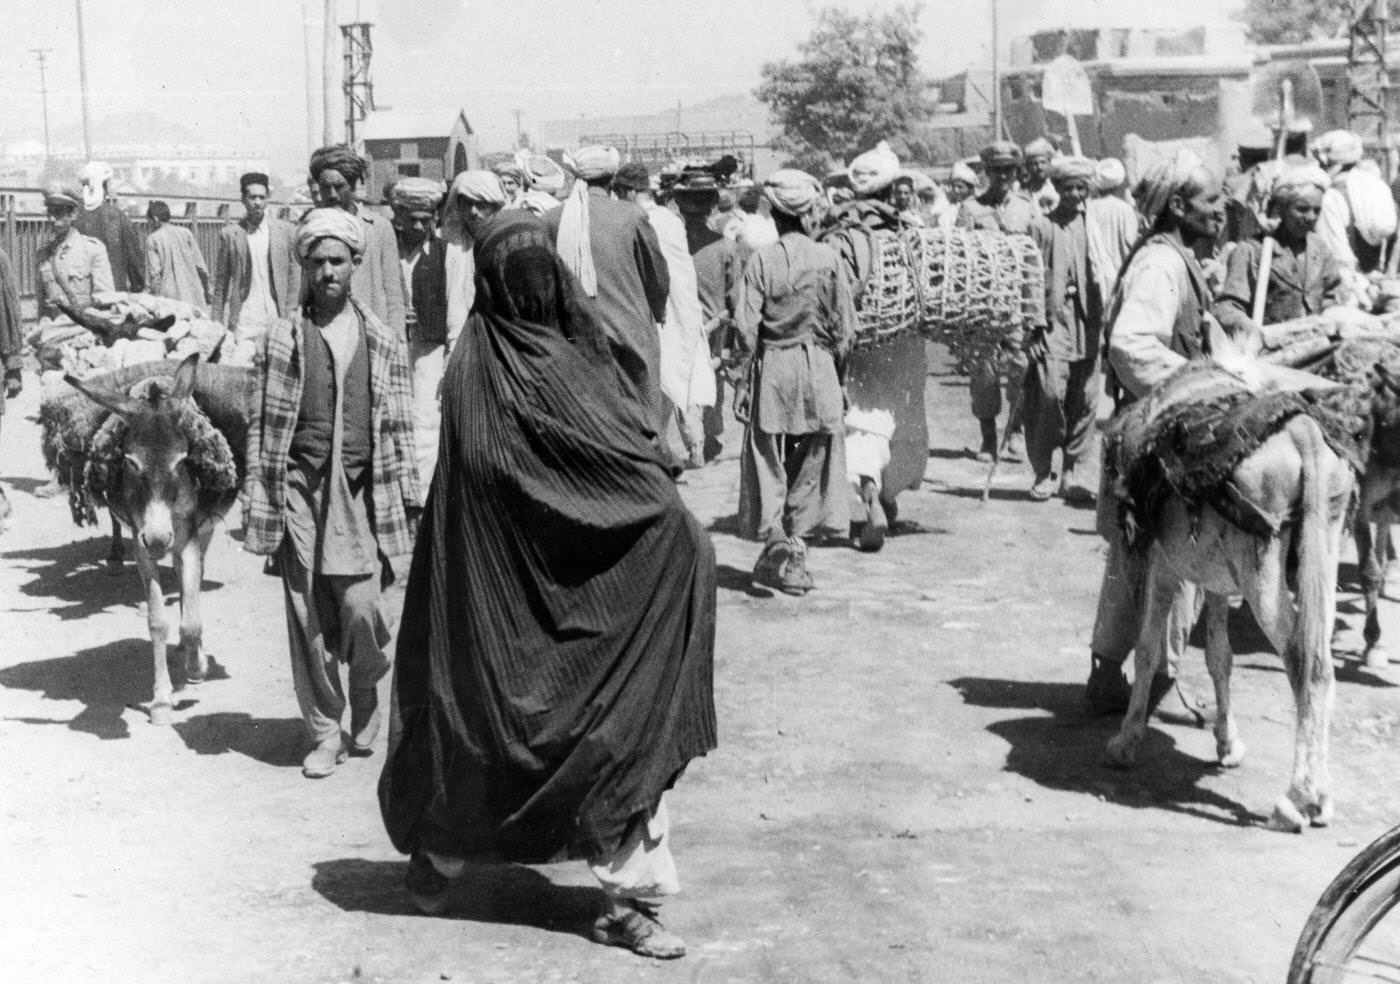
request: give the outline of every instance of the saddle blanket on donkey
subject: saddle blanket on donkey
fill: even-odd
[[[1248,377],[1209,359],[1199,359],[1182,366],[1147,396],[1120,410],[1105,426],[1105,467],[1118,512],[1118,524],[1131,548],[1144,551],[1157,535],[1160,510],[1173,494],[1180,497],[1195,518],[1207,505],[1244,532],[1273,537],[1296,516],[1277,514],[1246,496],[1231,479],[1237,467],[1296,415],[1305,414],[1317,422],[1333,451],[1357,471],[1363,466],[1369,422],[1350,391],[1312,373],[1261,364]]]

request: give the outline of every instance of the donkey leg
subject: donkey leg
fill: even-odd
[[[208,672],[207,656],[202,647],[201,587],[205,556],[212,536],[213,528],[212,524],[198,530],[181,546],[176,555],[176,562],[179,568],[181,588],[181,613],[180,640],[187,684],[194,685],[203,682]]]
[[[124,551],[120,524],[115,515],[109,513],[111,524],[111,534],[107,564],[107,573],[111,576],[117,576],[122,572],[124,561]]]
[[[1207,632],[1205,652],[1207,667],[1213,682],[1216,700],[1215,734],[1218,760],[1223,767],[1232,768],[1240,765],[1246,753],[1246,747],[1239,737],[1236,723],[1232,713],[1230,683],[1233,655],[1229,642],[1227,629],[1229,607],[1228,596],[1210,593],[1206,598]]]
[[[1389,556],[1391,548],[1391,517],[1388,510],[1383,507],[1377,510],[1373,518],[1366,519],[1372,547],[1364,561],[1360,555],[1358,536],[1358,558],[1362,565],[1361,572],[1366,610],[1364,633],[1365,647],[1364,654],[1366,666],[1372,669],[1385,669],[1389,664],[1388,652],[1380,642],[1381,634],[1378,608],[1390,563]]]
[[[1152,680],[1163,663],[1170,613],[1182,584],[1158,553],[1158,547],[1153,547],[1146,568],[1139,636],[1135,652],[1135,674],[1129,706],[1123,717],[1119,732],[1109,741],[1106,751],[1107,764],[1125,769],[1135,764],[1138,750],[1145,734]]]
[[[145,550],[139,537],[133,537],[137,568],[147,595],[147,619],[152,648],[154,674],[153,699],[150,711],[150,722],[156,725],[168,725],[172,723],[173,707],[172,697],[173,691],[167,660],[168,625],[166,619],[164,595],[160,582],[158,566]]]

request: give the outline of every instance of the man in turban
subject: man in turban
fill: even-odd
[[[1194,153],[1185,150],[1151,167],[1140,185],[1140,206],[1148,227],[1130,254],[1113,303],[1106,316],[1107,352],[1111,373],[1109,389],[1118,407],[1143,397],[1189,359],[1201,355],[1210,294],[1194,250],[1214,241],[1225,218],[1222,183]],[[1101,486],[1098,505],[1098,530],[1108,541],[1108,554],[1095,617],[1086,700],[1092,714],[1116,714],[1126,709],[1131,691],[1121,667],[1138,642],[1146,563],[1145,556],[1130,550],[1119,527],[1115,497]],[[1170,720],[1202,724],[1206,717],[1199,703],[1176,684],[1177,663],[1198,611],[1198,591],[1185,586],[1172,604],[1165,667],[1150,687],[1151,709]]]
[[[291,316],[300,303],[301,268],[296,256],[292,224],[268,212],[271,179],[262,172],[247,172],[238,181],[245,215],[237,221],[226,225],[219,232],[213,278],[212,317],[234,333],[240,363],[249,364],[260,341],[273,321]]]
[[[850,164],[847,172],[851,188],[857,197],[870,198],[881,194],[891,187],[900,173],[900,162],[886,141],[882,140],[871,150],[857,156]]]
[[[341,144],[320,148],[310,156],[308,184],[319,206],[340,209],[359,218],[366,225],[363,261],[356,266],[354,290],[358,303],[366,306],[383,322],[402,336],[406,323],[406,307],[396,239],[389,219],[359,203],[357,195],[367,175],[364,161],[348,146]]]
[[[323,207],[310,210],[296,229],[296,251],[305,275],[306,301],[289,320],[277,320],[268,330],[255,411],[248,435],[244,549],[269,557],[269,569],[282,577],[294,689],[311,747],[302,764],[308,778],[328,776],[349,754],[370,755],[381,722],[377,686],[390,667],[384,649],[391,636],[381,610],[381,589],[395,578],[392,564],[411,550],[413,525],[421,508],[412,431],[410,370],[406,340],[354,297],[354,270],[362,263],[370,226],[351,210]],[[348,664],[349,737],[341,731],[347,697],[338,666]]]
[[[1365,290],[1364,275],[1379,269],[1385,240],[1397,230],[1395,202],[1383,180],[1363,167],[1364,145],[1359,137],[1345,129],[1324,133],[1315,144],[1314,153],[1331,178],[1331,186],[1324,194],[1317,231],[1335,258],[1346,282],[1359,293]]]
[[[445,192],[438,182],[419,177],[404,177],[395,182],[390,198],[406,297],[407,329],[413,375],[413,411],[414,439],[421,488],[428,489],[437,458],[440,411],[439,393],[448,347],[446,244],[436,235],[437,213]]]
[[[844,454],[841,376],[855,335],[856,317],[847,276],[835,250],[810,238],[824,197],[817,179],[801,171],[781,168],[769,177],[763,187],[779,236],[778,242],[758,250],[749,260],[741,286],[737,313],[739,354],[748,373],[735,399],[736,416],[747,426],[741,460],[739,520],[741,535],[765,543],[752,575],[755,583],[800,596],[814,587],[806,565],[806,541],[824,526],[846,532],[850,521]]]
[[[665,320],[670,274],[655,231],[640,208],[610,196],[612,181],[622,164],[619,152],[613,147],[589,146],[578,149],[564,159],[578,178],[563,208],[550,211],[546,217],[561,259],[579,280],[585,294],[596,299],[605,329],[624,339],[629,347],[642,355],[644,365],[625,368],[654,407],[658,434],[665,434],[666,411],[660,387],[660,336],[657,326]]]
[[[1035,474],[1029,495],[1033,501],[1047,501],[1054,492],[1053,454],[1061,451],[1060,495],[1067,501],[1089,502],[1094,498],[1079,469],[1091,456],[1099,393],[1102,387],[1099,357],[1103,319],[1118,266],[1136,238],[1133,222],[1104,226],[1098,202],[1091,197],[1098,173],[1094,162],[1082,157],[1062,157],[1051,165],[1050,176],[1057,193],[1057,207],[1031,224],[1031,236],[1039,248],[1045,267],[1045,321],[1036,327],[1030,341],[1030,368],[1025,395],[1026,452]],[[1112,248],[1103,241],[1115,237]]]
[[[141,292],[145,289],[145,253],[140,234],[131,221],[107,196],[113,175],[112,169],[103,162],[90,162],[80,171],[82,208],[73,224],[80,234],[99,240],[106,248],[115,291]]]
[[[531,184],[529,173],[514,157],[495,163],[490,170],[498,177],[506,194],[508,207],[514,205],[524,193],[530,190]]]
[[[170,207],[163,201],[154,201],[147,208],[148,230],[146,248],[147,288],[151,294],[183,301],[202,314],[209,306],[209,274],[202,255],[190,229],[172,225]]]
[[[1022,188],[1038,206],[1042,213],[1047,214],[1054,209],[1058,201],[1058,193],[1050,174],[1051,163],[1055,156],[1056,150],[1049,140],[1042,137],[1032,141],[1023,148],[1022,178]]]
[[[1031,198],[1016,185],[1021,162],[1021,151],[1014,143],[996,142],[984,148],[980,155],[989,184],[982,194],[963,200],[956,223],[959,228],[1002,232],[1006,234],[1029,234],[1030,224],[1039,212]],[[1007,441],[1008,454],[1018,456],[1015,438],[1023,426],[1020,417],[1021,393],[1026,367],[1020,338],[1011,337],[1000,358],[983,360],[970,368],[969,388],[973,415],[978,420],[981,440],[975,459],[988,464],[998,455],[996,422],[1002,408],[1001,376],[1006,376],[1006,401],[1011,407],[1006,425],[1013,435]]]
[[[1225,279],[1212,310],[1219,323],[1234,335],[1249,336],[1261,326],[1321,313],[1329,307],[1343,304],[1344,286],[1336,261],[1316,230],[1324,196],[1330,185],[1329,177],[1316,165],[1290,168],[1274,180],[1269,203],[1269,215],[1277,223],[1270,233],[1269,262],[1261,325],[1254,325],[1252,316],[1263,265],[1264,241],[1246,239],[1230,255]]]
[[[448,191],[444,209],[441,236],[444,247],[444,269],[446,285],[446,351],[444,359],[450,354],[466,324],[475,300],[476,270],[474,252],[475,242],[493,217],[506,207],[506,195],[500,180],[493,172],[482,170],[460,172],[454,179]]]
[[[715,379],[715,398],[713,406],[704,408],[702,459],[707,463],[715,459],[722,449],[723,405],[727,370],[725,365],[732,357],[735,317],[743,265],[738,243],[712,228],[720,200],[718,183],[709,173],[684,171],[673,187],[673,196],[684,223],[688,247],[695,270],[704,331],[708,343],[709,363]]]

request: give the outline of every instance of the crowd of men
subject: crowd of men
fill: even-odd
[[[383,588],[407,577],[380,803],[392,841],[412,857],[407,888],[423,912],[441,911],[449,883],[475,858],[587,860],[609,898],[594,937],[654,957],[680,956],[685,946],[659,923],[658,904],[678,888],[663,797],[690,759],[713,748],[714,559],[707,538],[677,497],[676,480],[720,455],[728,390],[740,426],[740,532],[763,544],[753,581],[797,596],[813,589],[806,543],[833,527],[875,550],[896,516],[895,494],[919,483],[927,458],[922,338],[896,359],[853,350],[871,258],[849,233],[958,228],[1032,237],[1045,266],[1045,317],[968,371],[981,460],[1024,453],[1033,470],[1029,499],[1095,500],[1087,474],[1101,392],[1124,406],[1193,356],[1214,324],[1248,347],[1260,325],[1356,301],[1396,225],[1376,200],[1357,138],[1339,131],[1315,142],[1315,158],[1256,161],[1233,182],[1231,223],[1223,181],[1186,150],[1151,165],[1130,193],[1122,162],[1059,153],[1048,141],[991,144],[940,182],[902,166],[884,143],[825,178],[785,167],[756,185],[723,166],[694,163],[654,175],[607,147],[579,147],[560,166],[528,152],[442,183],[406,176],[385,191],[389,212],[365,204],[366,163],[347,146],[322,147],[307,164],[315,205],[295,226],[269,213],[270,177],[250,172],[239,180],[244,216],[222,229],[212,270],[162,202],[152,203],[146,244],[106,195],[110,172],[89,167],[79,188],[56,183],[44,193],[52,234],[40,253],[41,318],[67,332],[97,292],[147,289],[206,308],[254,358],[260,393],[248,443],[244,542],[282,580],[294,690],[307,732],[304,775],[319,778],[372,749],[381,727],[380,681],[391,672]],[[1129,694],[1122,667],[1136,640],[1142,572],[1099,494],[1101,529],[1110,546],[1093,639],[1088,699],[1093,712],[1121,712]],[[9,391],[19,387],[19,308],[6,258],[0,259],[0,354]],[[1168,671],[1153,686],[1154,709],[1195,719],[1202,713]],[[1186,598],[1178,620],[1183,636],[1195,614]],[[1218,250],[1227,227],[1239,241]]]

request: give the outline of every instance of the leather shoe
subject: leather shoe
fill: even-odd
[[[347,754],[342,735],[338,733],[332,738],[326,739],[314,747],[304,758],[302,769],[303,775],[308,778],[323,778],[332,774],[340,764],[346,760]]]
[[[381,716],[376,690],[370,689],[363,692],[351,693],[351,753],[357,755],[369,755],[380,728]]]

